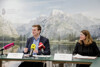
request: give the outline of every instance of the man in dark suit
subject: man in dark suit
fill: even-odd
[[[40,35],[41,31],[41,26],[39,25],[33,25],[32,27],[32,31],[33,37],[31,37],[27,40],[26,47],[25,49],[24,47],[24,53],[30,53],[31,49],[30,49],[32,44],[35,44],[36,46],[35,50],[33,50],[33,55],[42,55],[40,54],[46,55],[50,55],[50,49],[49,40],[46,38]],[[33,67],[43,67],[43,63],[41,62],[24,62],[20,64],[19,67],[30,67],[28,66]],[[43,50],[42,52],[39,48],[39,44],[41,41],[44,47],[45,46],[44,52]]]

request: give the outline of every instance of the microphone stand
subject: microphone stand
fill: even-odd
[[[35,59],[35,56],[33,56],[33,50],[32,48],[29,56],[30,57],[34,57]]]
[[[4,49],[2,49],[0,50],[1,52],[0,56],[1,54],[1,56],[4,55],[3,52]]]
[[[45,51],[43,50],[45,49],[41,48],[42,53]]]
[[[33,50],[32,48],[29,56],[29,57],[33,57]]]
[[[43,46],[41,49],[42,54],[43,56],[44,50]]]

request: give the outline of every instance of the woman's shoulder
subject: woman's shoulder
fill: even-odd
[[[81,44],[78,42],[76,42],[77,47],[79,45]]]
[[[96,44],[95,40],[94,42],[93,40],[92,44]]]
[[[91,45],[94,46],[96,45],[96,42],[94,40]]]
[[[94,40],[92,43],[96,43]]]

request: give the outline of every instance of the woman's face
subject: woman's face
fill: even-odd
[[[86,37],[81,31],[80,36],[80,40],[85,40],[86,38]]]

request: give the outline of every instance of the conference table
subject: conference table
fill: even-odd
[[[56,60],[55,61],[54,56],[46,57],[47,56],[43,57],[24,57],[20,59],[16,58],[7,58],[7,56],[0,56],[0,67],[2,67],[2,62],[5,61],[23,61],[36,62],[44,62],[49,61],[53,63],[51,64],[57,64],[55,63],[60,64],[69,63],[82,64],[91,64],[90,67],[100,67],[100,57],[99,57],[95,59],[74,59],[74,58],[71,60]],[[62,66],[63,66],[63,65],[62,64]]]

